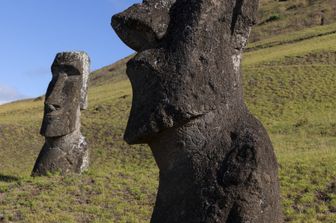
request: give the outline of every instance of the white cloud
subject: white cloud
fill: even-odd
[[[25,96],[19,92],[14,88],[8,86],[0,85],[0,104],[3,104],[12,101],[18,100],[24,98]]]

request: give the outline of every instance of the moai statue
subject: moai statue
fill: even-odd
[[[87,144],[80,130],[80,118],[81,110],[86,109],[88,105],[87,99],[88,83],[88,79],[90,71],[90,60],[88,55],[84,52],[64,52],[57,54],[51,68],[52,72],[52,79],[47,90],[45,101],[44,116],[42,126],[40,131],[41,135],[45,136],[45,143],[38,157],[33,170],[32,176],[45,175],[49,173],[59,172],[64,175],[70,173],[81,173],[87,169],[89,164],[89,153]]]
[[[119,37],[130,47],[137,51],[136,56],[127,63],[127,74],[133,87],[133,99],[131,111],[124,138],[130,144],[148,143],[151,148],[160,171],[159,186],[155,207],[151,219],[153,223],[283,223],[280,201],[278,173],[278,165],[271,142],[264,127],[249,111],[244,102],[241,69],[241,59],[250,31],[256,20],[259,0],[146,0],[141,4],[137,4],[112,18],[112,25]]]

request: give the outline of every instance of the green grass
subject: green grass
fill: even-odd
[[[280,45],[297,42],[307,39],[311,39],[316,37],[328,35],[335,33],[336,33],[336,23],[333,23],[328,25],[322,26],[316,26],[299,31],[272,36],[271,38],[267,38],[257,42],[253,42],[248,45],[247,51],[256,50],[256,49],[272,47],[273,46]]]
[[[252,65],[254,66],[259,63],[263,63],[271,61],[284,59],[286,57],[290,57],[301,56],[312,52],[329,51],[336,51],[336,33],[320,37],[310,39],[291,44],[285,44],[258,50],[246,53],[244,62],[243,60],[244,65],[248,66]]]
[[[321,26],[322,18],[324,25],[327,25],[336,22],[336,4],[334,0],[290,0],[284,1],[264,0],[260,0],[260,8],[258,18],[258,25],[254,29],[250,40],[253,42],[260,40],[266,39],[273,36],[281,34],[287,34],[296,31],[305,29],[309,27],[316,27]],[[277,18],[274,20],[270,19],[272,18]]]
[[[74,175],[65,177],[56,175],[31,179],[30,174],[35,160],[43,144],[43,138],[38,133],[42,118],[43,100],[28,100],[0,106],[0,212],[5,218],[4,222],[42,223],[77,222],[148,223],[154,205],[158,183],[158,170],[149,148],[144,145],[129,147],[122,139],[130,108],[132,95],[130,84],[125,75],[125,59],[117,64],[103,68],[92,75],[89,96],[89,109],[82,113],[82,128],[91,148],[91,163],[90,170],[81,176]],[[255,44],[264,47],[255,49],[245,54],[244,60],[244,79],[245,97],[248,107],[264,124],[270,134],[280,165],[281,192],[286,222],[299,223],[336,223],[336,63],[335,34],[303,38],[308,32],[294,33],[294,38],[286,36],[272,38]],[[322,32],[327,33],[335,27],[331,26]],[[268,44],[278,41],[282,44]]]
[[[38,135],[39,126],[42,115],[42,101],[28,101],[1,106],[0,111],[1,115],[0,128],[2,129],[0,142],[1,148],[0,161],[0,213],[4,214],[7,221],[14,222],[136,222],[148,222],[153,205],[157,183],[157,170],[151,155],[147,147],[141,146],[134,148],[127,146],[122,139],[123,130],[130,106],[131,98],[131,92],[129,83],[123,79],[115,82],[108,82],[104,85],[92,86],[90,93],[90,109],[83,113],[83,132],[92,148],[91,155],[92,164],[90,171],[80,177],[75,175],[66,177],[56,176],[33,178],[29,177],[33,163],[43,143],[43,138]],[[25,108],[35,107],[40,109],[29,111]],[[9,111],[15,111],[16,122]],[[30,121],[26,122],[25,117],[29,117]]]

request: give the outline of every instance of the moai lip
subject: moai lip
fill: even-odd
[[[251,115],[244,102],[243,97],[241,66],[242,52],[247,43],[250,31],[255,22],[259,1],[229,0],[178,0],[174,1],[154,0],[149,5],[147,1],[136,5],[113,17],[113,27],[121,39],[130,47],[137,51],[136,56],[127,63],[127,74],[132,84],[133,94],[132,107],[124,137],[129,144],[147,143],[150,147],[160,170],[159,187],[151,223],[213,223],[217,222],[234,223],[283,223],[280,202],[278,172],[278,165],[271,142],[266,131],[260,122]],[[157,26],[162,23],[166,28],[159,37],[152,38]],[[167,3],[167,7],[157,17],[155,4]],[[142,30],[137,24],[146,24]],[[163,22],[160,18],[166,18]]]
[[[52,79],[48,87],[45,100],[44,116],[40,132],[45,138],[45,143],[34,166],[32,175],[45,175],[49,172],[61,172],[62,174],[73,173],[80,173],[88,168],[88,148],[85,140],[80,131],[80,111],[86,109],[88,105],[87,97],[88,83],[88,78],[90,71],[90,60],[88,56],[85,52],[65,52],[57,54],[51,68],[52,72]]]

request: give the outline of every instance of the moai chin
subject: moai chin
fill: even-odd
[[[119,37],[130,47],[137,51],[137,55],[127,63],[127,73],[133,87],[133,99],[131,111],[124,138],[130,144],[148,143],[151,148],[160,171],[159,186],[155,207],[151,219],[152,223],[272,223],[283,223],[280,201],[278,174],[278,166],[271,142],[266,131],[262,125],[248,110],[243,99],[242,77],[240,64],[243,50],[246,45],[251,28],[255,23],[259,1],[255,0],[146,0],[141,4],[137,4],[112,18],[112,25]]]
[[[84,52],[63,52],[57,54],[51,68],[52,72],[52,79],[48,87],[45,100],[44,116],[40,132],[45,138],[45,143],[38,157],[34,167],[32,175],[36,176],[41,175],[45,175],[49,173],[59,172],[64,175],[70,173],[80,173],[84,171],[88,168],[89,160],[89,153],[87,144],[84,137],[81,133],[80,128],[81,127],[80,118],[81,111],[87,108],[88,104],[87,99],[88,83],[88,79],[90,71],[90,60],[88,55]]]

